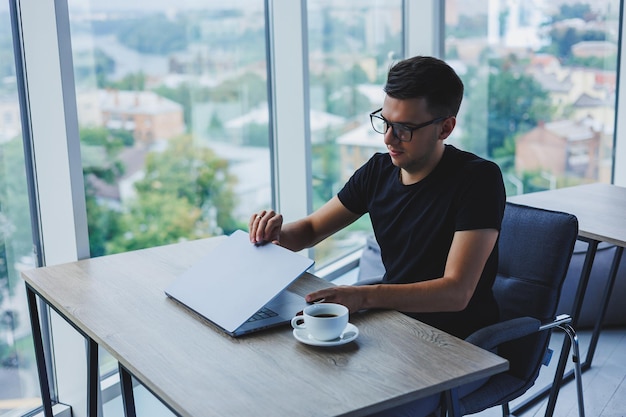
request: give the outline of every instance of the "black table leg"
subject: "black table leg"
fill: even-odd
[[[26,285],[27,299],[34,345],[38,375],[44,414],[45,417],[53,417],[51,395],[45,356],[41,329],[38,312],[37,302],[35,293],[29,285]]]
[[[93,339],[87,337],[87,357],[88,361],[87,402],[87,412],[89,417],[98,417],[99,376],[98,345]]]
[[[136,417],[136,411],[135,406],[133,389],[132,382],[132,378],[129,372],[119,363],[119,370],[121,390],[123,403],[124,413],[125,417]]]
[[[624,248],[620,246],[617,246],[613,259],[608,279],[600,306],[601,306],[600,313],[596,320],[593,331],[592,336],[586,356],[585,360],[581,365],[583,371],[584,371],[590,368],[600,334],[600,333],[608,307],[611,295],[621,261]]]

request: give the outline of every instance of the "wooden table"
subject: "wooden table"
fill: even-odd
[[[49,393],[37,313],[36,295],[40,297],[87,338],[89,361],[88,409],[93,417],[97,412],[97,347],[102,346],[119,361],[124,405],[127,415],[135,415],[130,379],[132,375],[175,413],[182,416],[308,416],[365,415],[447,390],[507,370],[508,361],[397,312],[389,311],[373,311],[352,315],[351,320],[361,331],[356,341],[342,346],[321,348],[302,344],[293,337],[291,327],[284,326],[239,338],[227,336],[199,317],[166,297],[163,288],[221,240],[213,238],[136,251],[25,271],[22,275],[27,286],[42,392]],[[332,284],[306,273],[291,286],[300,295]],[[46,414],[51,417],[50,398],[44,399]]]
[[[579,282],[574,299],[573,310],[570,314],[575,328],[584,300],[585,293],[599,242],[607,242],[617,246],[601,304],[600,312],[595,323],[585,361],[580,365],[583,372],[590,368],[613,287],[626,243],[626,188],[608,184],[595,183],[527,194],[509,198],[508,200],[515,203],[574,214],[578,218],[579,226],[579,240],[588,242],[588,247]],[[545,415],[553,414],[559,387],[562,381],[572,380],[573,373],[569,372],[563,377],[570,346],[569,338],[565,338],[554,382],[539,392],[532,398],[513,411],[524,409],[546,395],[550,390],[550,398]]]

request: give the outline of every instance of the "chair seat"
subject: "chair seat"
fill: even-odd
[[[461,415],[477,413],[493,406],[493,404],[500,404],[507,403],[525,393],[528,389],[534,385],[534,382],[528,383],[528,381],[504,373],[493,376],[489,379],[488,383],[479,388],[470,395],[460,400],[460,404]]]

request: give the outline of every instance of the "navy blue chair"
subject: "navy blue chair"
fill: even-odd
[[[455,415],[473,414],[495,406],[501,406],[503,416],[510,416],[509,402],[523,395],[534,383],[549,353],[548,343],[553,328],[561,328],[571,340],[577,388],[579,414],[584,417],[584,407],[577,335],[571,325],[571,317],[565,314],[556,316],[562,287],[567,273],[578,233],[578,221],[574,215],[515,204],[507,202],[499,242],[499,262],[498,273],[493,289],[500,311],[500,322],[482,329],[469,336],[466,340],[485,349],[492,351],[509,360],[509,371],[491,377],[482,387],[466,396],[458,399],[455,409],[450,411]]]
[[[493,288],[500,312],[500,322],[479,330],[468,337],[467,341],[506,358],[510,365],[508,371],[494,376],[478,389],[458,398],[453,390],[436,414],[457,416],[476,413],[495,406],[501,406],[503,416],[510,416],[509,402],[521,396],[535,383],[542,365],[547,365],[549,354],[549,341],[552,330],[559,327],[571,340],[577,388],[579,414],[584,417],[584,405],[580,369],[578,340],[569,315],[556,315],[563,283],[566,277],[578,233],[578,221],[574,215],[535,208],[507,202],[500,235],[498,240],[499,254],[498,272]],[[359,275],[357,285],[377,283],[384,272],[377,244],[373,238],[369,240],[361,259],[365,268]]]

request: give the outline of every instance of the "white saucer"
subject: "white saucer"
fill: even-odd
[[[321,341],[314,338],[310,335],[306,329],[294,329],[293,332],[294,337],[299,341],[306,344],[314,346],[336,346],[345,344],[350,342],[354,340],[358,337],[359,333],[358,328],[354,325],[349,322],[346,327],[342,333],[338,338],[327,341]]]

